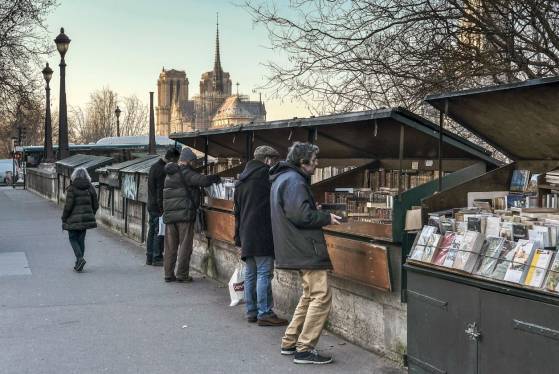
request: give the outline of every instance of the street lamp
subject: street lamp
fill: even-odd
[[[54,159],[53,155],[52,134],[51,116],[50,105],[50,88],[49,83],[51,79],[54,71],[50,68],[48,62],[42,72],[46,84],[45,88],[46,92],[46,106],[45,125],[45,129],[44,152],[45,162],[50,162]]]
[[[118,106],[117,106],[115,110],[115,113],[117,121],[117,137],[120,137],[120,132],[119,121],[119,117],[121,113],[121,111]]]
[[[57,49],[61,56],[60,69],[60,87],[59,110],[59,160],[69,156],[68,135],[67,108],[65,86],[65,70],[66,66],[64,57],[69,47],[70,41],[69,37],[64,32],[64,28],[60,28],[60,34],[54,39]]]

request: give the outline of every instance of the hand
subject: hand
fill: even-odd
[[[339,221],[343,218],[332,213],[330,213],[330,224],[333,225],[338,225],[342,223]]]

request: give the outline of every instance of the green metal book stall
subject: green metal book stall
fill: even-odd
[[[85,168],[91,176],[92,182],[98,182],[98,174],[96,173],[96,169],[112,163],[113,159],[111,157],[82,154],[77,154],[56,162],[57,182],[57,202],[65,201],[65,192],[71,181],[71,175],[76,168]]]
[[[328,248],[334,267],[333,276],[342,281],[360,285],[371,291],[400,293],[402,288],[402,264],[411,243],[407,244],[404,229],[406,211],[437,190],[448,188],[483,174],[499,164],[485,150],[449,132],[439,133],[438,126],[404,109],[394,108],[291,120],[276,121],[219,129],[171,134],[171,138],[213,157],[249,159],[257,146],[268,145],[277,149],[285,158],[289,146],[295,141],[313,142],[320,147],[319,160],[320,164],[311,187],[317,201],[325,207],[341,208],[348,221],[341,225],[324,227]],[[234,250],[233,180],[227,180],[217,191],[209,191],[205,206],[208,238],[228,242]],[[224,177],[235,178],[244,168],[242,164],[221,173]]]
[[[408,277],[408,361],[410,373],[455,373],[474,374],[559,373],[559,258],[556,254],[559,213],[554,195],[559,191],[553,170],[559,168],[559,78],[548,78],[427,97],[426,101],[446,115],[509,157],[514,162],[470,179],[421,200],[425,226],[417,236],[406,265]]]

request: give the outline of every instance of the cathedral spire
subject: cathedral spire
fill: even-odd
[[[214,91],[223,92],[223,71],[221,65],[220,57],[219,36],[219,13],[217,13],[216,32],[216,44],[214,61],[213,78],[213,85]]]

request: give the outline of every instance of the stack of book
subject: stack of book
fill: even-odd
[[[434,180],[438,178],[438,170],[425,171],[413,170],[402,170],[402,175],[401,179],[399,170],[386,170],[381,168],[377,170],[369,170],[365,171],[363,185],[369,187],[373,190],[376,191],[383,187],[399,189],[400,181],[402,190],[410,189]]]
[[[546,183],[553,185],[558,185],[559,187],[559,169],[557,169],[546,173],[545,178]]]
[[[330,166],[320,168],[316,168],[315,173],[311,177],[311,184],[317,183],[321,181],[325,180],[346,172],[350,171],[356,167],[354,166],[340,167]]]
[[[235,179],[231,178],[222,178],[220,183],[216,184],[212,184],[211,186],[205,188],[206,194],[212,198],[219,199],[230,200],[234,200],[235,183],[236,183]]]

